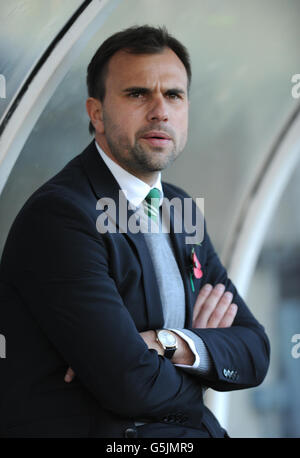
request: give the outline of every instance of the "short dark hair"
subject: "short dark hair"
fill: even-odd
[[[187,49],[179,41],[169,34],[165,26],[161,27],[153,27],[145,25],[143,26],[134,26],[116,33],[106,39],[98,49],[88,65],[87,74],[87,79],[88,95],[98,99],[102,102],[105,96],[105,81],[108,67],[108,63],[111,57],[119,50],[125,50],[133,54],[153,54],[162,52],[166,48],[170,48],[178,57],[184,65],[187,73],[188,81],[188,90],[191,82],[191,69],[190,58]],[[95,129],[90,121],[89,128],[90,133],[93,134]]]

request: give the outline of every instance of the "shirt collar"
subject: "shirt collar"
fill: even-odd
[[[163,193],[161,181],[161,171],[158,175],[155,183],[151,186],[146,183],[130,173],[123,168],[115,162],[103,151],[95,140],[95,144],[98,151],[103,160],[111,172],[118,183],[120,187],[125,193],[127,200],[132,204],[137,207],[140,205],[147,195],[152,188],[156,188],[160,190],[161,196],[159,205],[161,205],[163,200]]]

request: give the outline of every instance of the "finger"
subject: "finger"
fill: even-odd
[[[210,284],[205,284],[200,290],[195,303],[193,313],[193,321],[196,319],[200,311],[202,306],[211,292],[213,288],[214,287]]]
[[[222,320],[228,309],[231,303],[232,303],[233,295],[231,292],[227,291],[220,298],[207,323],[207,327],[210,328],[217,328]]]
[[[238,308],[237,304],[232,303],[225,314],[218,327],[221,328],[226,328],[231,326],[236,316],[238,309]]]
[[[73,371],[71,367],[69,367],[65,375],[64,381],[68,383],[72,381],[75,376],[75,372]]]
[[[212,290],[211,292],[202,306],[198,315],[195,321],[196,327],[202,328],[206,328],[207,326],[208,321],[211,315],[215,309],[219,301],[223,294],[225,289],[225,285],[221,284],[217,284]]]

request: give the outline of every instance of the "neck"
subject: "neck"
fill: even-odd
[[[156,181],[159,173],[158,171],[152,172],[148,172],[138,171],[134,169],[129,168],[127,164],[120,163],[114,156],[111,152],[106,140],[96,135],[95,138],[98,144],[104,153],[113,161],[128,172],[143,181],[151,187]]]

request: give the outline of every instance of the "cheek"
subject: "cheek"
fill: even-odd
[[[130,118],[126,112],[115,105],[111,104],[107,110],[105,110],[104,117],[104,123],[105,131],[108,136],[113,137],[115,141],[119,141],[123,142],[127,140],[131,136],[130,129]]]
[[[185,111],[176,116],[176,117],[173,125],[175,126],[177,133],[181,136],[187,136],[188,124],[188,113],[189,112]]]
[[[142,115],[136,112],[131,114],[127,113],[127,114],[123,119],[123,132],[126,132],[126,135],[128,139],[132,145],[136,142],[138,137],[139,137],[139,133],[141,129],[145,128],[145,123],[142,123]]]
[[[134,137],[136,131],[139,129],[141,117],[139,115],[136,111],[131,111],[127,109],[124,109],[120,106],[116,108],[114,120],[115,119],[120,128],[123,133],[127,133],[128,138],[129,137]]]
[[[174,120],[173,127],[176,133],[177,141],[177,148],[178,148],[180,152],[184,147],[186,145],[188,134],[188,113],[189,112],[185,111],[181,113],[178,116],[178,112],[176,117]]]

